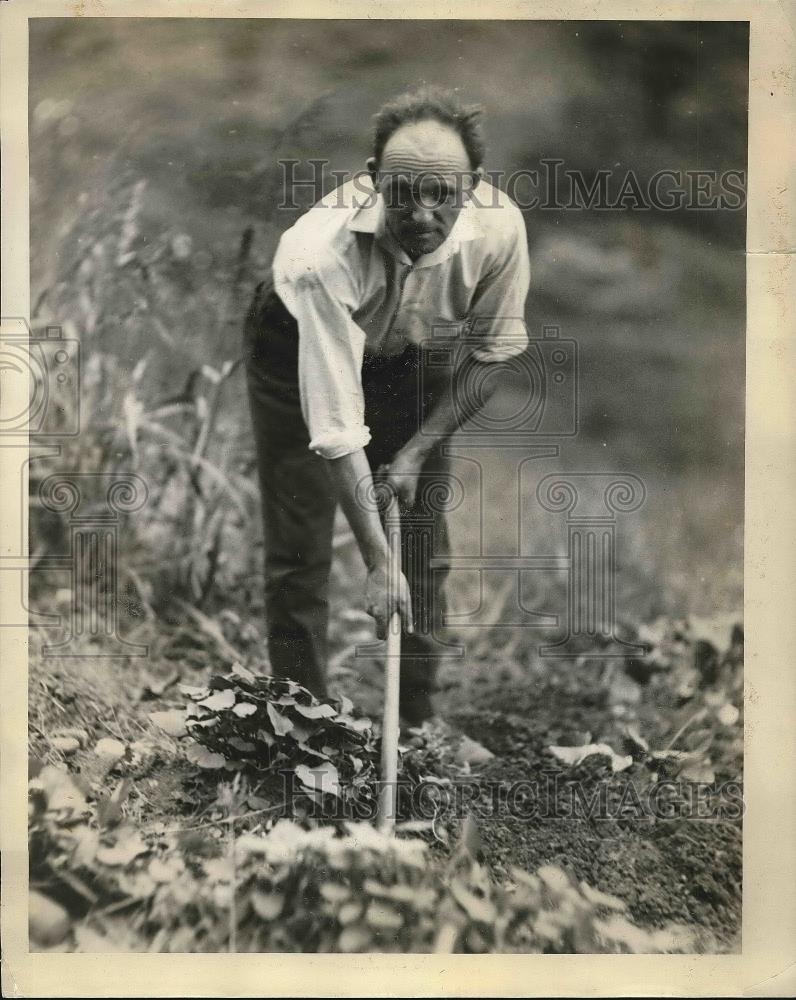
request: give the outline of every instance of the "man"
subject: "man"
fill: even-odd
[[[339,501],[350,523],[367,568],[366,605],[381,639],[395,609],[403,616],[400,714],[410,726],[430,717],[445,609],[444,570],[429,567],[430,546],[412,538],[418,524],[433,522],[433,556],[447,555],[447,530],[432,487],[448,482],[444,442],[485,402],[496,380],[480,378],[477,392],[455,391],[461,371],[476,372],[523,351],[527,341],[523,319],[529,280],[527,240],[522,214],[508,198],[483,180],[484,147],[478,110],[463,108],[452,93],[424,89],[398,97],[378,111],[369,170],[326,196],[281,237],[269,278],[259,286],[247,318],[245,333],[247,376],[263,500],[266,555],[266,608],[270,661],[277,675],[295,678],[322,698],[325,692],[327,597],[335,506]],[[388,588],[388,546],[376,507],[362,500],[372,494],[374,477],[388,482],[400,498],[405,548],[399,594]],[[455,363],[442,369],[429,363],[433,336],[441,325],[456,335]]]

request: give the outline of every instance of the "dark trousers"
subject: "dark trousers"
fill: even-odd
[[[262,497],[265,549],[265,590],[268,644],[272,668],[278,676],[294,678],[322,698],[326,694],[325,671],[327,656],[328,583],[332,554],[332,535],[336,502],[326,460],[308,450],[309,435],[301,412],[297,376],[298,329],[295,321],[267,280],[257,288],[244,325],[244,354]],[[410,585],[416,633],[402,636],[401,711],[407,721],[419,721],[432,712],[429,697],[435,689],[445,610],[444,569],[430,569],[429,556],[446,556],[449,551],[448,531],[439,502],[449,480],[448,464],[438,441],[422,468],[417,505],[402,514],[402,568]],[[422,351],[412,345],[400,356],[384,359],[365,357],[362,374],[366,421],[373,437],[365,452],[374,473],[411,439],[436,399],[435,390],[418,378]]]

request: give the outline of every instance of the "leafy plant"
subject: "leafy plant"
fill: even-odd
[[[147,951],[472,952],[673,952],[689,950],[694,942],[687,932],[677,926],[647,933],[628,919],[624,902],[576,881],[558,866],[544,865],[534,875],[514,867],[509,880],[496,884],[462,842],[447,862],[433,856],[424,840],[385,836],[366,823],[348,823],[344,832],[327,826],[308,829],[281,819],[268,832],[233,834],[234,819],[207,826],[207,834],[154,833],[146,835],[127,822],[101,827],[94,808],[67,772],[50,766],[31,782],[31,880],[34,891],[30,922],[34,946],[85,951]]]
[[[204,768],[232,768],[246,766],[255,770],[292,769],[308,794],[319,797],[328,794],[348,800],[371,796],[377,779],[378,751],[370,720],[354,713],[353,703],[346,698],[320,702],[305,688],[293,681],[255,674],[237,664],[229,674],[213,675],[205,686],[180,686],[190,700],[184,716],[185,731],[192,738],[187,751],[190,760]]]

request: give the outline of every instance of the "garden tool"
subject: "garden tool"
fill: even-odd
[[[401,627],[401,612],[395,611],[390,617],[387,631],[384,700],[382,727],[381,772],[381,783],[378,806],[378,828],[389,834],[394,829],[397,806],[397,782],[398,760]],[[389,548],[388,579],[388,591],[391,596],[399,593],[401,577],[401,533],[399,503],[396,495],[392,490],[385,518],[385,527]]]

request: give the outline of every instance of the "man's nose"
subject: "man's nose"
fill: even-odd
[[[433,210],[425,204],[416,202],[415,201],[412,212],[412,220],[415,224],[422,225],[428,225],[433,221],[434,217]]]

